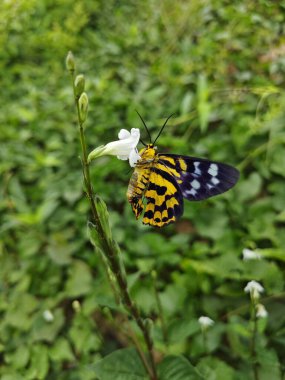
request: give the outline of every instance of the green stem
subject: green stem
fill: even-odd
[[[208,327],[203,327],[202,330],[203,342],[205,354],[208,354],[207,336],[206,328]]]
[[[157,284],[156,277],[153,276],[153,284],[155,296],[156,301],[158,310],[159,318],[161,323],[161,327],[163,336],[163,339],[166,346],[168,346],[168,340],[169,342],[167,330],[164,318],[162,305],[157,287]]]
[[[126,279],[122,272],[119,261],[117,257],[117,254],[112,246],[106,236],[99,217],[94,200],[93,191],[91,183],[89,166],[87,158],[87,150],[83,124],[80,117],[78,98],[75,94],[74,77],[74,70],[70,70],[76,107],[79,126],[80,141],[83,157],[83,174],[86,191],[90,204],[94,224],[96,225],[98,233],[102,240],[102,246],[109,263],[110,267],[116,278],[123,302],[127,310],[131,315],[140,329],[143,335],[149,355],[150,362],[152,371],[149,374],[151,380],[158,380],[156,372],[153,349],[153,343],[148,330],[144,323],[142,318],[136,305],[132,300],[129,293]]]
[[[252,319],[253,324],[253,328],[251,342],[251,349],[252,367],[254,376],[254,380],[259,380],[258,367],[257,357],[256,353],[256,349],[257,329],[257,322],[256,307],[256,303],[254,299],[251,299],[252,315],[251,319]]]

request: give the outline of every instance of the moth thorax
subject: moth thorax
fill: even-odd
[[[154,158],[156,154],[156,151],[153,146],[147,146],[147,147],[140,150],[139,154],[143,160],[149,160]]]

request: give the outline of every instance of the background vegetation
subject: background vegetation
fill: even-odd
[[[0,137],[0,273],[1,279],[0,318],[0,376],[2,380],[39,379],[96,379],[95,363],[118,348],[130,347],[123,330],[121,318],[99,259],[88,240],[87,231],[88,204],[83,193],[78,134],[70,80],[63,61],[69,49],[75,53],[80,71],[86,74],[90,108],[86,133],[89,150],[115,139],[120,128],[143,128],[134,110],[140,110],[155,136],[166,116],[175,111],[176,116],[165,130],[158,143],[160,151],[205,157],[233,164],[241,170],[241,179],[234,190],[208,201],[195,203],[186,202],[184,217],[177,223],[161,230],[144,226],[133,217],[125,195],[130,174],[128,164],[109,156],[98,159],[92,168],[93,185],[108,206],[114,235],[121,247],[131,291],[144,315],[152,318],[155,349],[158,361],[166,354],[184,355],[208,379],[253,379],[250,356],[251,333],[249,299],[243,290],[248,280],[257,280],[266,288],[263,301],[270,315],[260,321],[257,345],[261,379],[280,380],[284,373],[285,332],[284,279],[285,244],[284,145],[285,1],[263,0],[224,1],[220,0],[186,1],[89,0],[78,2],[67,0],[7,0],[0,3],[0,76],[1,90]],[[164,344],[151,271],[157,274],[156,286],[161,302],[168,335],[168,347]],[[200,315],[208,315],[216,323],[208,330],[206,351],[197,320]],[[242,261],[243,248],[259,249],[262,260]]]

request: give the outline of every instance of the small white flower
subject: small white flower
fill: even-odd
[[[118,159],[125,160],[129,160],[130,166],[134,167],[136,163],[140,158],[136,147],[139,142],[140,138],[140,129],[132,128],[130,132],[125,129],[121,129],[118,135],[119,140],[110,142],[104,146],[100,146],[91,152],[88,157],[88,162],[95,158],[105,155],[115,155]]]
[[[215,323],[213,320],[206,316],[202,316],[200,317],[199,317],[198,321],[202,329],[206,329],[211,326]]]
[[[257,319],[258,318],[266,318],[268,315],[268,313],[265,307],[261,304],[257,304],[256,307],[257,314],[256,312]]]
[[[43,313],[43,318],[44,318],[46,322],[53,322],[54,320],[54,316],[50,310],[45,310]]]
[[[249,249],[245,248],[242,252],[243,256],[243,260],[245,261],[252,260],[258,260],[262,258],[262,257],[259,253]]]
[[[260,297],[260,293],[264,292],[264,287],[263,289],[262,285],[257,282],[253,280],[253,281],[248,282],[244,290],[246,293],[250,293],[251,297],[256,300],[257,299]]]

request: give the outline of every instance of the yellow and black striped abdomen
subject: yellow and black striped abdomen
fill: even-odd
[[[146,190],[149,183],[150,171],[150,163],[146,163],[145,165],[137,165],[134,171],[130,180],[127,192],[127,196],[128,200],[132,207],[132,209],[137,219],[138,219],[144,208],[143,202],[143,198]]]
[[[178,184],[174,176],[179,174],[177,171],[168,167],[163,163],[159,163],[159,157],[153,149],[146,149],[141,153],[142,155],[136,166],[130,181],[127,193],[127,198],[137,219],[144,212],[143,219],[143,223],[154,226],[161,227],[175,221],[183,213],[183,198]]]

